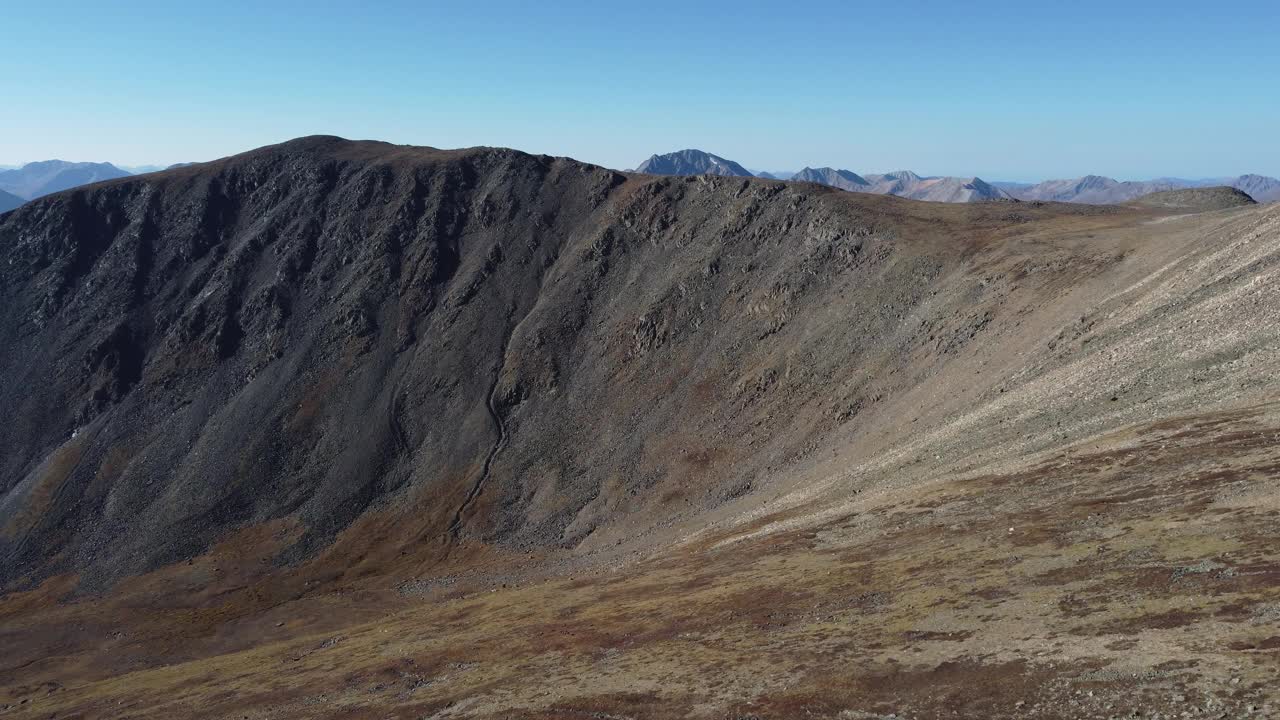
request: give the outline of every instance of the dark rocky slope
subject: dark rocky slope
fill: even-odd
[[[395,516],[393,546],[476,536],[512,546],[574,546],[606,525],[644,528],[744,493],[882,392],[872,382],[846,398],[826,394],[831,378],[856,367],[870,378],[943,332],[933,325],[902,326],[903,318],[966,246],[915,242],[917,224],[932,238],[950,232],[924,209],[890,199],[860,198],[758,180],[635,178],[566,160],[488,149],[449,152],[311,137],[213,163],[82,188],[30,203],[1,223],[0,396],[13,419],[0,430],[0,541],[5,579],[69,569],[108,579],[190,557],[233,528],[288,517],[302,532],[280,561],[304,558],[374,507]],[[840,317],[843,333],[812,336],[816,318]],[[789,393],[768,392],[785,378]]]

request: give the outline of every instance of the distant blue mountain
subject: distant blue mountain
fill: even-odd
[[[0,213],[7,212],[16,208],[25,202],[22,198],[10,193],[0,190]]]
[[[106,180],[130,176],[128,172],[108,163],[81,163],[56,160],[29,163],[19,169],[0,171],[0,189],[24,199],[29,200],[59,191]]]

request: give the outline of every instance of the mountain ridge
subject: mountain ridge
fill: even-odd
[[[1143,181],[1120,181],[1100,175],[1088,175],[1077,178],[1036,182],[988,182],[976,177],[925,177],[908,170],[860,175],[848,170],[837,170],[830,167],[806,168],[794,173],[759,172],[754,175],[765,179],[790,180],[820,183],[846,190],[901,196],[919,200],[949,202],[970,202],[1011,199],[1099,204],[1122,204],[1155,192],[1223,185],[1242,190],[1261,203],[1280,201],[1280,179],[1251,174],[1228,178],[1189,180],[1178,178],[1161,178]],[[699,150],[686,150],[661,156],[654,155],[637,170],[657,174],[682,175],[710,174],[744,176],[753,174],[737,163]]]
[[[848,170],[825,167],[806,167],[794,173],[788,173],[785,181],[809,182],[825,185],[847,191],[899,196],[917,200],[958,203],[1013,199],[1009,193],[978,178],[922,177],[911,171],[901,171],[863,176]],[[709,174],[739,176],[752,176],[750,172],[735,162],[697,150],[687,150],[662,156],[654,155],[636,170],[652,174],[681,175]],[[764,179],[780,179],[772,173],[762,172],[755,175]]]

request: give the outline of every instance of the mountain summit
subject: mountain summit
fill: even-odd
[[[693,149],[687,149],[671,153],[652,156],[637,167],[636,172],[658,175],[711,175],[753,177],[752,173],[736,162],[704,151]]]

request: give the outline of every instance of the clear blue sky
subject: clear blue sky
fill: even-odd
[[[650,154],[688,147],[704,148],[761,170],[828,164],[867,172],[906,168],[929,174],[977,174],[990,179],[1037,179],[1099,173],[1125,178],[1232,175],[1250,171],[1280,176],[1280,0],[1229,2],[893,2],[601,2],[381,2],[369,10],[351,2],[71,3],[7,1],[0,8],[0,165],[54,157],[132,165],[209,159],[301,135],[321,133],[447,147],[498,145],[577,158],[614,167],[633,167]]]

